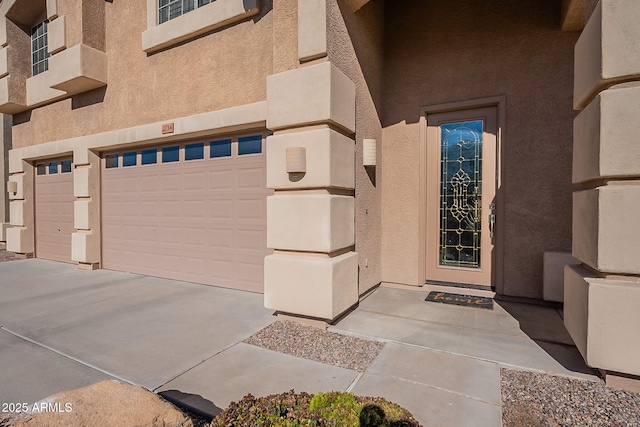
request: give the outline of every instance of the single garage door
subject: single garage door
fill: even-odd
[[[273,192],[265,188],[266,174],[263,134],[244,137],[191,142],[104,155],[102,179],[103,268],[258,292],[263,292],[263,258],[272,251],[266,249],[266,197]]]
[[[74,231],[74,202],[72,161],[68,159],[36,165],[35,190],[35,236],[36,240],[35,257],[71,263],[71,236]]]

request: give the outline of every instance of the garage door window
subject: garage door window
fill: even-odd
[[[238,139],[238,155],[254,154],[258,154],[262,152],[262,135],[252,135],[254,136],[242,137]]]
[[[230,158],[249,155],[263,155],[263,144],[264,136],[260,134],[245,136],[205,141],[185,142],[163,147],[140,149],[133,151],[109,154],[104,156],[106,169],[124,167],[131,167],[141,165],[152,165],[160,163],[176,163],[196,160]]]
[[[185,147],[185,160],[190,161],[188,160],[193,160],[204,159],[204,143],[196,143],[194,144],[187,144]]]
[[[137,153],[135,152],[128,152],[123,154],[123,167],[135,166],[137,163]]]
[[[37,168],[37,175],[46,175],[46,165],[38,165]]]
[[[142,165],[155,164],[157,163],[157,149],[149,149],[145,150],[142,150],[142,154],[141,163]]]
[[[49,165],[49,174],[57,174],[58,172],[58,162],[51,162]]]
[[[164,163],[175,162],[179,161],[179,146],[172,146],[170,147],[166,147],[162,149],[162,162]]]
[[[117,168],[118,166],[119,161],[118,154],[113,154],[115,155],[109,155],[105,157],[105,167],[108,168]]]
[[[230,157],[231,155],[232,140],[230,139],[216,141],[210,142],[210,158],[223,157]]]
[[[70,173],[72,170],[72,164],[71,160],[65,160],[61,162],[61,172],[64,173]]]

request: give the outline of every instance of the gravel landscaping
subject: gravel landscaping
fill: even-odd
[[[244,342],[252,345],[298,357],[357,371],[363,373],[373,361],[384,346],[383,342],[367,340],[334,333],[310,326],[304,326],[292,321],[277,321],[250,337]]]
[[[517,427],[614,426],[640,426],[640,394],[609,388],[601,382],[573,379],[552,375],[506,369],[504,367],[501,371],[501,380],[503,415],[503,427]]]

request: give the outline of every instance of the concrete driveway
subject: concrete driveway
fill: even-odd
[[[310,392],[346,390],[362,395],[382,396],[409,409],[423,425],[501,426],[500,367],[510,367],[597,381],[597,376],[586,366],[565,330],[559,313],[553,308],[500,302],[491,310],[424,302],[431,286],[412,290],[381,287],[367,297],[356,310],[329,331],[387,342],[370,367],[362,373],[249,345],[241,342],[275,320],[272,312],[263,307],[263,295],[106,270],[82,271],[72,265],[35,259],[0,264],[0,403],[19,402],[31,404],[59,391],[81,387],[109,378],[139,385],[212,415],[248,393],[259,396],[291,390]]]
[[[84,386],[108,378],[114,378],[155,390],[217,354],[233,346],[275,320],[271,311],[264,309],[262,295],[113,271],[82,271],[71,265],[43,260],[34,259],[0,263],[0,385],[0,402],[35,402],[58,391]]]

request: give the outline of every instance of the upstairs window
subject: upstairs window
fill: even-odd
[[[159,24],[166,22],[202,6],[206,5],[215,1],[216,0],[159,0],[159,13],[158,18]]]
[[[44,21],[32,28],[31,36],[32,52],[32,75],[35,76],[43,72],[48,70],[48,58],[49,60],[48,44],[47,25],[48,21]]]

